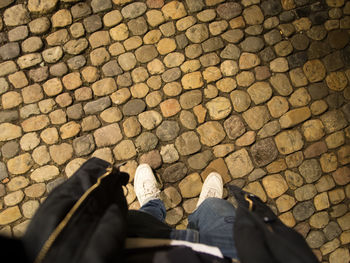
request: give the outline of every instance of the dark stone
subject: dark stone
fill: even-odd
[[[101,98],[87,103],[84,107],[84,111],[86,115],[95,114],[102,111],[110,106],[111,104],[110,98],[107,96],[102,98]]]
[[[277,158],[278,154],[278,151],[272,138],[267,138],[257,142],[250,148],[251,154],[255,163],[258,167],[264,166],[270,163]]]
[[[274,29],[265,34],[264,35],[265,42],[269,45],[273,45],[281,41],[282,39],[281,33],[276,29]]]
[[[308,86],[308,91],[313,100],[318,100],[323,98],[327,96],[328,94],[328,87],[323,83],[313,83]]]
[[[339,108],[343,105],[344,101],[344,97],[343,97],[342,93],[333,93],[328,96],[326,100],[327,100],[327,104],[328,104],[330,109],[335,109]]]
[[[0,43],[1,45],[6,43],[7,41],[7,34],[4,32],[0,32]]]
[[[192,90],[181,94],[179,101],[182,108],[183,109],[190,109],[198,105],[202,102],[202,92],[199,90]]]
[[[82,156],[90,154],[95,148],[95,145],[93,137],[91,134],[88,134],[77,138],[73,140],[73,148],[77,156]]]
[[[177,45],[178,48],[181,49],[185,48],[188,44],[188,40],[185,34],[183,34],[185,33],[178,35],[175,37]]]
[[[260,58],[265,62],[269,62],[274,59],[276,58],[276,56],[272,48],[273,47],[268,47],[266,48],[259,53]]]
[[[328,72],[329,71],[335,71],[341,69],[344,65],[344,64],[341,57],[341,53],[340,51],[336,51],[336,52],[330,54],[326,56],[323,60],[323,62]]]
[[[262,2],[260,5],[262,9],[265,16],[273,16],[277,15],[282,11],[282,7],[280,1],[278,0],[269,0]]]
[[[331,47],[337,49],[341,49],[345,47],[349,42],[349,34],[344,30],[335,30],[328,33],[327,39]]]
[[[91,6],[93,10],[94,13],[96,13],[111,9],[112,8],[112,4],[111,0],[92,0],[91,2]]]
[[[303,66],[307,61],[308,59],[306,51],[303,51],[296,53],[287,57],[288,62],[290,70],[291,69]]]
[[[179,162],[170,166],[165,169],[162,175],[162,178],[163,182],[169,183],[173,183],[178,181],[182,179],[186,176],[187,172],[187,168],[185,164],[181,162]]]
[[[204,6],[203,0],[186,0],[186,3],[188,8],[190,12],[197,12],[202,10]]]
[[[157,136],[152,133],[148,132],[144,132],[140,136],[139,135],[135,141],[135,145],[140,152],[148,152],[156,148],[157,144],[158,144],[158,140]]]
[[[2,146],[1,150],[3,157],[7,158],[11,158],[18,154],[19,150],[19,144],[15,141],[11,141],[6,143]]]
[[[300,173],[307,183],[312,183],[316,181],[321,177],[322,173],[321,167],[316,159],[311,159],[307,160],[304,160],[302,164],[298,167]]]
[[[131,76],[129,72],[126,72],[122,74],[117,77],[117,84],[118,86],[127,87],[132,85],[132,80]]]
[[[311,11],[311,7],[309,6],[306,6],[298,8],[295,10],[297,15],[299,18],[302,17],[308,17],[310,15]]]
[[[135,116],[139,114],[145,110],[146,106],[145,102],[143,100],[139,99],[132,99],[125,104],[123,108],[123,112],[124,116]]]
[[[310,226],[307,222],[303,222],[301,223],[300,223],[294,227],[294,231],[295,230],[299,233],[300,233],[305,239],[310,230]]]
[[[224,125],[225,130],[228,137],[233,140],[237,138],[243,134],[246,130],[244,123],[241,117],[237,115],[234,115],[225,120]]]
[[[336,222],[332,221],[323,229],[323,231],[326,237],[329,241],[332,240],[337,237],[342,233],[342,231],[338,224]]]
[[[84,56],[82,55],[78,55],[80,56],[71,57],[73,58],[68,59],[67,63],[69,68],[72,70],[77,70],[81,68],[86,64],[86,60]]]
[[[328,149],[326,144],[324,141],[321,141],[314,143],[307,147],[304,151],[304,155],[306,159],[311,158],[313,158],[319,156],[324,153],[327,152]]]
[[[293,21],[295,18],[295,13],[291,11],[286,11],[282,12],[279,16],[280,22],[283,23],[287,23]]]
[[[103,65],[102,70],[102,71],[106,77],[111,77],[119,75],[123,73],[123,72],[116,60],[112,60]]]
[[[67,108],[67,111],[66,111],[68,118],[76,120],[82,119],[81,118],[83,114],[83,108],[81,103],[79,103],[74,105],[73,105]]]
[[[240,4],[238,3],[233,2],[229,2],[229,3],[220,4],[217,8],[216,10],[219,16],[223,19],[227,20],[231,19],[240,15],[242,11],[242,8]]]
[[[345,116],[349,123],[350,121],[350,103],[345,104],[342,108],[343,113],[344,111]]]
[[[86,3],[84,2],[82,2],[75,5],[71,8],[71,12],[74,19],[76,19],[84,17],[90,15],[92,11],[91,10],[90,6]]]
[[[174,139],[178,136],[180,128],[177,122],[175,121],[163,121],[161,125],[156,129],[156,134],[161,141],[170,141]]]
[[[350,45],[348,45],[348,46],[344,48],[341,52],[342,52],[342,57],[344,62],[348,67],[350,64]]]
[[[49,194],[54,188],[55,188],[65,182],[67,180],[63,177],[60,177],[56,179],[48,183],[47,182],[46,189]]]
[[[294,0],[295,4],[298,6],[303,6],[309,4],[310,0]]]
[[[204,169],[213,158],[213,155],[211,151],[210,150],[206,150],[206,151],[196,154],[188,158],[188,162],[189,166],[193,169]]]
[[[133,35],[141,35],[147,32],[148,27],[146,21],[143,17],[138,17],[140,18],[133,19],[128,22],[128,27],[130,31],[131,31]]]
[[[315,211],[314,205],[313,205],[312,201],[307,201],[303,202],[299,202],[293,209],[293,214],[296,220],[298,221],[302,221],[310,217]]]
[[[162,75],[162,80],[165,82],[172,82],[180,78],[181,76],[181,70],[178,68],[171,68],[173,69],[169,69],[165,71]]]
[[[16,110],[13,110],[9,111],[0,111],[0,123],[7,122],[11,122],[15,121],[19,119],[19,115],[17,111]]]
[[[298,50],[305,50],[309,46],[309,42],[310,42],[308,37],[304,34],[296,34],[291,38],[291,42],[294,48]]]
[[[257,37],[248,37],[243,41],[242,41],[240,45],[243,51],[250,52],[257,52],[261,50],[264,46],[264,42],[261,38]]]
[[[18,43],[16,42],[12,42],[14,43],[9,43],[4,45],[0,47],[0,56],[3,60],[7,60],[15,58],[19,56],[20,52],[20,48]]]
[[[84,26],[87,32],[90,33],[94,32],[98,30],[103,27],[102,22],[100,16],[96,15],[92,15],[92,16],[85,18],[83,21]]]
[[[224,47],[224,44],[221,38],[219,37],[214,37],[207,40],[202,43],[202,47],[205,53],[214,51],[220,49]]]
[[[48,68],[47,66],[43,66],[35,69],[31,69],[29,72],[29,78],[30,78],[35,82],[39,82],[43,81],[47,79],[49,75]]]
[[[0,181],[8,177],[8,174],[6,166],[3,162],[0,162]]]
[[[200,62],[203,67],[207,67],[216,65],[220,63],[220,59],[217,54],[213,52],[213,53],[206,54],[200,57]]]
[[[2,0],[0,3],[0,8],[3,8],[9,5],[15,1],[13,0]]]
[[[323,24],[327,21],[328,17],[328,11],[324,11],[320,12],[311,12],[310,16],[309,17],[309,18],[311,21],[313,25],[318,25]]]
[[[312,230],[308,235],[306,238],[306,241],[310,248],[314,249],[317,248],[321,247],[325,242],[325,237],[323,232],[319,230]]]
[[[241,53],[240,49],[235,45],[233,44],[228,44],[220,54],[220,57],[226,59],[231,59],[238,60],[239,57]]]
[[[310,60],[319,58],[323,57],[327,55],[331,52],[331,49],[327,42],[315,41],[313,42],[312,42],[308,50],[308,57]]]

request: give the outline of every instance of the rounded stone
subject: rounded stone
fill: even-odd
[[[248,93],[244,91],[240,90],[235,90],[230,93],[230,97],[234,110],[238,112],[242,112],[248,109],[251,103],[251,99]]]
[[[156,133],[157,137],[162,141],[170,141],[176,138],[177,137],[180,130],[180,128],[177,122],[173,121],[165,121],[157,128]]]
[[[189,40],[194,43],[200,43],[209,38],[209,32],[207,26],[204,24],[198,24],[196,25],[195,25],[186,30],[186,35]]]
[[[231,112],[232,111],[232,107],[229,99],[228,99],[224,97],[217,97],[206,103],[206,108],[208,109],[209,113],[210,116],[212,120],[218,120],[226,118]]]

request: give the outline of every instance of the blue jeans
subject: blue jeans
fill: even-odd
[[[164,223],[166,215],[166,210],[162,201],[158,199],[152,200],[143,205],[138,211],[134,210],[129,210],[128,220],[129,224],[128,229],[128,235],[134,237],[163,238],[190,241],[196,243],[201,243],[218,247],[225,257],[233,258],[237,258],[237,254],[233,238],[233,227],[235,216],[235,208],[228,201],[217,198],[207,198],[188,218],[188,228],[185,230],[177,230],[172,228]]]

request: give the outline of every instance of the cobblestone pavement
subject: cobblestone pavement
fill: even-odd
[[[246,0],[238,1],[206,0],[166,1],[160,0],[135,1],[125,0],[62,0],[28,1],[0,0],[0,6],[0,150],[0,224],[2,233],[19,236],[24,232],[34,212],[50,191],[69,177],[89,157],[96,156],[113,163],[128,162],[123,168],[132,175],[125,191],[130,208],[139,208],[132,185],[132,178],[138,163],[147,162],[153,167],[163,182],[162,194],[168,211],[166,222],[179,228],[185,227],[187,215],[194,210],[203,181],[213,169],[221,173],[226,184],[234,184],[254,193],[268,203],[284,223],[300,232],[322,262],[349,262],[350,224],[350,84],[350,2],[343,0]]]

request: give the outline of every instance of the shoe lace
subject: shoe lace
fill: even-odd
[[[209,188],[207,193],[206,196],[207,197],[220,197],[219,194],[216,189],[212,188]]]
[[[151,196],[155,195],[155,196],[159,194],[160,191],[155,186],[153,182],[149,181],[145,181],[143,184],[143,191],[144,189],[143,193],[145,197]]]

